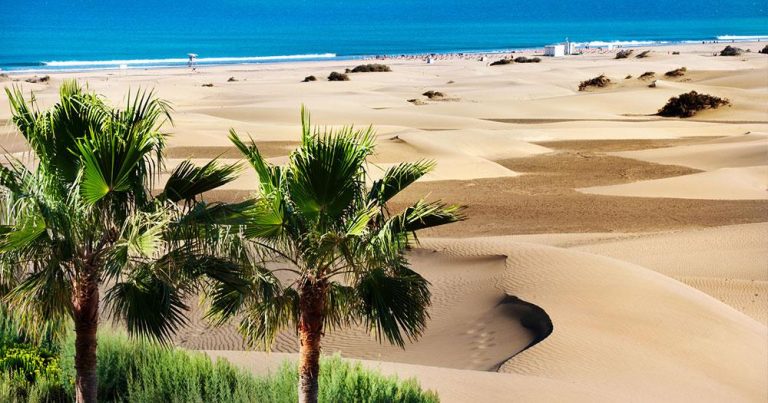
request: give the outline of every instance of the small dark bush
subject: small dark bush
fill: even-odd
[[[766,46],[762,48],[759,52],[759,53],[764,54],[768,54],[768,45],[764,45]]]
[[[235,77],[231,77],[226,81],[229,82],[236,82],[238,81]]]
[[[700,94],[695,91],[681,94],[679,96],[670,98],[666,104],[658,111],[657,115],[668,117],[678,117],[685,118],[693,116],[699,111],[707,109],[715,109],[721,106],[730,105],[730,101],[726,99],[704,94]]]
[[[317,78],[313,75],[311,75],[306,77],[301,81],[304,82],[308,82],[317,81]]]
[[[515,62],[511,59],[505,58],[490,63],[490,66],[505,65],[514,63]]]
[[[615,54],[615,59],[624,59],[629,57],[633,52],[633,50],[631,49],[627,49],[625,50],[621,50]]]
[[[516,63],[538,63],[542,60],[541,59],[537,57],[528,58],[524,56],[521,56],[514,59],[515,64]]]
[[[429,90],[421,95],[425,96],[430,99],[443,98],[445,97],[445,94],[441,92],[432,90]]]
[[[211,87],[215,86],[211,83],[206,83],[202,84],[202,87]]]
[[[327,77],[328,81],[348,81],[350,80],[347,74],[343,73],[339,73],[334,71]]]
[[[391,68],[387,65],[381,64],[365,64],[363,65],[359,65],[350,70],[350,69],[345,70],[348,73],[372,72],[391,72]]]
[[[627,79],[631,79],[632,77],[632,75],[628,75],[624,78]]]
[[[666,72],[665,75],[667,77],[678,77],[682,76],[687,72],[687,68],[686,67],[682,67]]]
[[[646,58],[650,56],[650,50],[646,50],[642,52],[635,56],[637,58]]]
[[[742,49],[728,45],[720,52],[720,56],[740,56],[744,52]]]
[[[604,75],[599,76],[588,80],[582,81],[579,85],[579,91],[583,91],[590,87],[598,87],[600,88],[608,86],[611,82],[609,78]]]
[[[409,99],[406,101],[415,105],[424,105],[427,103],[423,101],[424,100],[413,98],[415,99]]]
[[[680,52],[678,51],[674,51],[673,50],[672,55],[680,55]]]
[[[32,83],[46,83],[50,81],[50,76],[46,75],[41,77],[36,76],[31,78],[26,79],[25,82]]]
[[[646,72],[639,76],[639,79],[644,80],[652,78],[655,76],[655,72],[648,71],[650,72]]]

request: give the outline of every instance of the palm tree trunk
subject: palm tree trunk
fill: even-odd
[[[99,302],[99,294],[98,283],[90,278],[76,283],[74,287],[73,304],[74,319],[76,336],[75,345],[75,368],[76,372],[75,387],[76,403],[96,403],[98,386],[96,369],[97,359],[96,353],[97,347],[97,337]]]
[[[316,283],[307,280],[300,288],[300,315],[298,328],[300,341],[299,376],[298,394],[300,403],[317,403],[318,398],[319,361],[321,348],[320,343],[323,331],[325,296],[326,287],[324,283]]]

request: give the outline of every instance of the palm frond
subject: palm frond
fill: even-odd
[[[415,162],[404,162],[388,169],[381,179],[374,181],[368,196],[368,201],[374,201],[380,205],[383,205],[401,191],[435,168],[435,162],[430,160],[422,160]]]
[[[429,283],[422,277],[402,264],[389,271],[382,268],[368,271],[359,281],[356,285],[357,294],[360,301],[359,313],[367,327],[374,331],[380,341],[383,337],[393,344],[404,347],[406,340],[414,340],[422,334],[425,328],[428,317],[427,309],[430,305],[431,294],[428,287]]]
[[[292,200],[300,212],[311,221],[322,217],[331,221],[337,220],[353,200],[361,197],[365,160],[373,153],[375,137],[372,128],[361,130],[355,130],[351,127],[346,127],[336,131],[317,132],[303,142],[301,147],[292,153],[290,157],[288,184]]]
[[[159,197],[167,199],[173,202],[186,201],[190,201],[194,200],[196,196],[224,185],[234,180],[241,169],[240,164],[222,165],[215,160],[213,160],[200,167],[196,167],[191,161],[185,160],[175,168],[168,179],[163,192]]]
[[[106,292],[105,299],[114,321],[123,321],[126,325],[129,333],[153,337],[161,341],[169,341],[174,334],[176,329],[187,322],[186,313],[188,309],[178,288],[151,274],[150,270],[146,270],[126,281],[116,283]]]
[[[273,193],[280,185],[282,178],[281,172],[278,168],[271,165],[266,161],[259,151],[252,138],[250,140],[250,145],[246,145],[237,134],[234,129],[230,129],[229,136],[230,141],[234,144],[252,166],[256,172],[259,180],[259,185],[258,190],[261,195],[268,195]]]

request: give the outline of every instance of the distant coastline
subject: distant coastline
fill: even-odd
[[[198,57],[194,60],[197,68],[218,66],[268,64],[293,62],[361,60],[367,59],[400,57],[415,58],[429,56],[499,54],[514,52],[540,52],[547,43],[542,43],[538,46],[489,49],[472,49],[432,52],[428,51],[404,53],[374,54],[352,54],[346,55],[327,52],[323,53],[265,56]],[[30,63],[19,62],[0,65],[0,73],[17,74],[33,73],[80,72],[106,70],[179,68],[188,66],[189,59],[181,57],[163,58],[120,59],[110,60],[55,60]],[[680,40],[625,40],[605,41],[601,40],[574,42],[578,49],[598,49],[664,46],[680,44],[756,42],[768,41],[768,35],[719,35],[712,38]]]

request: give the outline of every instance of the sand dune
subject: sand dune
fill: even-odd
[[[508,269],[505,287],[507,291],[542,307],[549,314],[555,329],[551,336],[507,362],[501,371],[559,380],[620,394],[641,401],[764,401],[768,396],[768,366],[768,346],[764,341],[768,333],[764,325],[705,294],[640,266],[604,257],[540,245],[511,243],[506,241],[468,239],[464,240],[432,240],[427,244],[446,253],[466,254],[505,253],[508,257]]]
[[[152,87],[174,105],[174,126],[163,127],[170,132],[168,170],[187,157],[199,164],[219,155],[228,164],[239,160],[226,136],[230,127],[255,139],[271,162],[280,164],[300,139],[299,108],[306,104],[316,124],[332,127],[374,125],[378,133],[378,155],[371,160],[374,174],[400,161],[437,160],[437,169],[394,201],[400,205],[425,195],[467,205],[470,220],[425,234],[425,247],[410,254],[413,266],[433,283],[432,319],[423,338],[403,350],[376,342],[364,328],[328,331],[324,351],[371,360],[364,363],[401,376],[417,376],[424,387],[437,389],[444,401],[768,401],[768,271],[768,226],[768,130],[768,72],[765,55],[757,54],[758,43],[752,43],[753,52],[737,58],[712,57],[723,44],[657,46],[649,59],[613,60],[613,53],[544,59],[538,64],[491,66],[476,59],[439,60],[429,66],[421,61],[388,60],[392,73],[354,74],[351,82],[299,82],[306,75],[324,76],[357,63],[344,61],[252,65],[113,72],[52,73],[50,84],[18,83],[45,107],[56,101],[61,80],[76,77],[117,104],[129,89]],[[210,330],[196,311],[176,339],[177,345],[211,351],[256,371],[264,371],[295,355],[219,351],[246,348],[232,325]],[[653,115],[669,98],[691,89],[731,99],[732,107],[703,112],[690,119],[668,119]],[[211,200],[239,200],[253,191],[257,177],[247,166],[241,178],[207,197]],[[11,133],[8,101],[0,96],[0,137],[9,152],[24,151],[24,141]],[[555,329],[549,337],[525,351],[543,329],[523,327],[521,320],[537,311],[523,300],[544,310]],[[588,92],[576,91],[580,81],[605,73],[615,84]],[[296,336],[287,331],[279,336],[274,350],[289,353],[297,351]],[[420,95],[429,89],[444,92],[452,101],[431,101]],[[659,80],[653,89],[636,77],[653,70]],[[664,72],[683,66],[689,70],[682,78],[664,78]],[[424,105],[406,102],[417,97]],[[710,228],[735,223],[759,223]]]
[[[585,193],[631,197],[649,197],[720,200],[749,200],[768,199],[768,165],[754,167],[724,168],[711,171],[677,177],[637,182],[617,185],[582,188],[577,190]]]
[[[768,135],[755,133],[746,135],[714,140],[700,144],[682,146],[659,149],[619,152],[611,154],[623,157],[636,159],[663,164],[681,165],[704,170],[710,170],[728,167],[744,167],[768,164]]]

